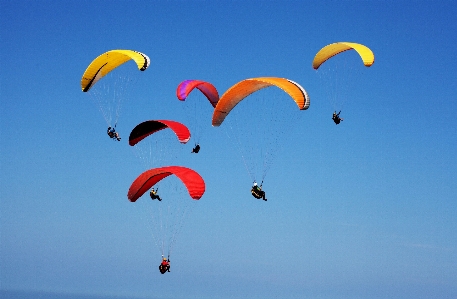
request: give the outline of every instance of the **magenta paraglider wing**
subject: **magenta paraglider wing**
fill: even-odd
[[[181,82],[178,87],[176,92],[179,100],[184,101],[192,91],[196,88],[202,92],[207,98],[213,107],[215,107],[219,99],[219,95],[217,90],[211,83],[203,81],[197,80],[186,80]]]
[[[163,179],[171,175],[175,175],[183,182],[187,189],[192,199],[197,200],[201,198],[205,191],[205,184],[203,178],[198,173],[191,169],[179,166],[165,166],[167,167],[155,168],[146,171],[136,178],[130,187],[127,195],[130,202],[134,202],[157,183]]]
[[[163,129],[169,128],[175,133],[178,139],[182,143],[187,143],[190,138],[190,132],[188,128],[183,124],[175,121],[167,120],[150,120],[141,123],[134,128],[131,132],[129,138],[129,145],[133,146],[142,140],[150,135],[155,133]]]

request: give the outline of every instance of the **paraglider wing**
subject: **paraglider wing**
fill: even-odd
[[[170,128],[176,135],[181,143],[187,143],[190,138],[190,132],[188,128],[183,124],[175,121],[167,120],[150,120],[141,123],[134,128],[131,132],[129,138],[129,145],[133,146],[142,140],[150,135],[159,131],[163,129]]]
[[[102,54],[92,61],[90,65],[87,68],[82,77],[81,83],[82,91],[87,92],[93,85],[107,74],[117,67],[130,60],[134,60],[136,63],[140,71],[143,71],[147,69],[150,63],[150,60],[148,56],[142,53],[136,51],[130,50],[112,50]]]
[[[251,94],[266,87],[275,86],[285,91],[296,103],[300,110],[305,110],[309,108],[310,100],[306,91],[298,83],[284,78],[268,77],[261,77],[259,78],[247,79],[237,83],[227,90],[222,96],[216,106],[213,114],[212,123],[213,126],[220,126],[225,118],[238,103]]]
[[[196,88],[200,90],[207,98],[213,107],[215,107],[219,99],[219,95],[217,90],[211,83],[203,81],[197,80],[185,80],[178,85],[176,93],[179,100],[184,101],[192,91]]]
[[[157,183],[163,179],[171,175],[175,175],[183,182],[187,189],[192,199],[197,200],[201,198],[205,191],[205,184],[203,178],[198,173],[191,169],[179,166],[165,166],[167,167],[156,168],[145,171],[136,178],[130,187],[127,196],[130,202],[134,202]]]
[[[365,66],[370,67],[374,62],[374,55],[372,51],[367,47],[361,44],[356,43],[344,42],[340,42],[336,43],[330,44],[324,47],[316,54],[312,64],[314,69],[318,69],[323,63],[332,57],[345,51],[354,49],[360,56]]]

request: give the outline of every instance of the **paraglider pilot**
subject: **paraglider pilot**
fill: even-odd
[[[161,274],[165,274],[165,272],[170,272],[170,262],[169,258],[167,261],[167,258],[163,257],[163,259],[160,265],[159,266],[159,270]]]
[[[119,135],[115,130],[115,128],[112,128],[110,125],[107,130],[107,132],[108,136],[114,140],[120,141],[121,139]]]
[[[340,110],[337,114],[336,112],[336,110],[333,114],[332,119],[335,123],[337,126],[342,120],[343,122],[343,119],[339,117],[339,116],[341,112]]]
[[[264,201],[268,201],[267,200],[265,197],[265,193],[260,185],[259,187],[255,181],[251,190],[251,193],[255,198],[260,199],[262,198]]]
[[[200,149],[200,145],[198,144],[196,144],[191,153],[198,153]]]
[[[162,200],[158,194],[157,195],[158,189],[158,188],[156,189],[152,188],[150,192],[150,196],[152,200],[157,199],[159,200],[157,201],[161,201]]]

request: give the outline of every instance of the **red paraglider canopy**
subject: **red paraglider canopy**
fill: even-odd
[[[141,123],[136,126],[131,132],[129,138],[129,145],[133,146],[142,140],[150,135],[159,131],[166,128],[170,128],[177,135],[178,139],[181,143],[187,143],[190,138],[190,132],[188,128],[183,124],[175,121],[169,120],[150,120]]]
[[[216,88],[212,84],[208,82],[197,80],[185,80],[178,85],[176,93],[179,100],[184,101],[191,92],[195,88],[199,89],[207,98],[213,107],[215,107],[219,99],[219,95]]]
[[[130,202],[134,202],[153,186],[164,178],[173,174],[179,178],[183,182],[187,189],[191,198],[197,200],[201,198],[205,191],[205,184],[203,178],[198,173],[191,169],[179,166],[167,166],[165,167],[155,168],[146,171],[136,178],[130,187],[127,196]]]

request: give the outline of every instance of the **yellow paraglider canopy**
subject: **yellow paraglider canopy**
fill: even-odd
[[[137,65],[139,70],[142,71],[146,70],[150,63],[150,60],[148,56],[142,53],[136,51],[130,50],[112,50],[102,54],[92,61],[90,65],[87,68],[82,77],[81,83],[82,91],[87,92],[96,82],[102,78],[111,71],[126,62],[130,60],[134,60]]]
[[[370,67],[374,62],[374,55],[372,51],[367,47],[361,44],[348,42],[339,42],[337,43],[330,44],[324,47],[316,54],[312,64],[313,68],[317,70],[320,66],[322,64],[329,59],[334,56],[348,50],[355,50],[359,54],[362,59],[365,66]]]

